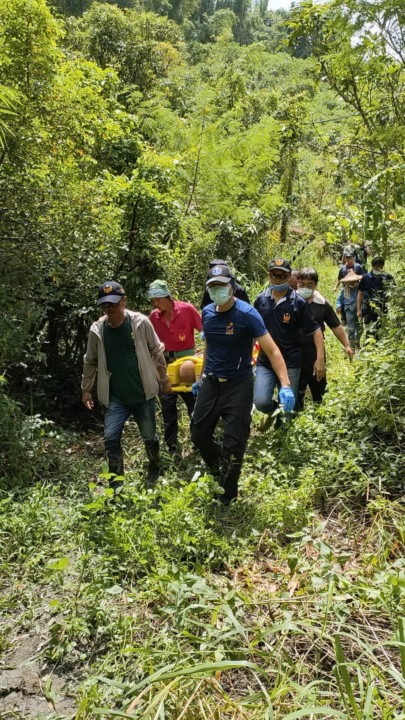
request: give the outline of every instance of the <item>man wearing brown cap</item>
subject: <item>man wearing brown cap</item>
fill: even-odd
[[[152,485],[160,474],[159,451],[159,442],[156,434],[155,399],[159,392],[170,392],[170,383],[167,376],[163,345],[159,340],[148,318],[140,313],[126,310],[127,299],[124,288],[116,281],[107,281],[100,286],[97,303],[104,313],[100,319],[92,324],[89,334],[87,348],[84,358],[82,382],[82,401],[87,409],[92,409],[94,405],[91,393],[97,372],[97,389],[98,399],[105,408],[104,423],[104,438],[110,473],[116,476],[122,476],[124,471],[121,437],[126,420],[132,415],[136,422],[145,445],[146,454],[149,461],[147,483]],[[111,486],[116,490],[123,482],[112,479]]]

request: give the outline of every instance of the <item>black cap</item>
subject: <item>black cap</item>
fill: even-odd
[[[285,259],[281,258],[275,258],[270,261],[268,269],[270,271],[274,269],[281,270],[287,273],[291,272],[291,265],[289,261]]]
[[[225,265],[216,265],[210,269],[207,275],[207,280],[206,285],[208,286],[214,282],[224,283],[222,284],[230,283],[232,279],[232,275],[230,269]]]
[[[114,281],[107,281],[99,287],[97,304],[99,305],[105,302],[114,303],[118,303],[125,295],[125,291],[123,287],[118,283]]]
[[[224,266],[228,267],[228,263],[224,260],[220,259],[215,259],[209,262],[209,268],[211,268],[215,266]]]

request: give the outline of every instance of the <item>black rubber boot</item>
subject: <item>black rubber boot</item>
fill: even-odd
[[[146,485],[149,487],[154,486],[158,479],[160,474],[160,461],[159,442],[157,439],[145,444],[145,448],[147,457],[149,461],[148,466],[146,477]]]
[[[172,445],[168,447],[168,453],[172,462],[173,463],[177,465],[178,464],[182,461],[182,456],[180,448],[178,445]]]
[[[123,486],[123,480],[119,480],[114,477],[109,480],[109,488],[114,490],[114,493],[118,493],[119,491]]]
[[[107,455],[109,467],[109,473],[114,473],[114,476],[110,477],[109,482],[109,488],[114,490],[114,493],[117,493],[122,487],[124,483],[121,479],[118,480],[115,478],[124,476],[124,471],[122,455],[121,453],[114,454],[107,451]]]
[[[231,502],[231,501],[236,499],[238,495],[238,482],[241,472],[243,460],[243,455],[235,456],[237,455],[231,455],[224,458],[222,485],[224,489],[224,494],[220,495],[219,498],[221,502],[224,506],[228,506]]]

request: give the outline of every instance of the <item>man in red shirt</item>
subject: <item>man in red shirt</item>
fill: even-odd
[[[156,280],[149,286],[148,296],[154,308],[149,317],[158,337],[165,347],[165,355],[167,363],[179,358],[195,354],[194,331],[202,331],[202,320],[196,308],[190,303],[174,300],[166,282],[161,280]],[[178,426],[177,397],[181,396],[186,405],[189,417],[194,409],[195,398],[191,392],[168,393],[164,393],[160,395],[164,425],[165,440],[170,454],[174,456],[178,453]]]

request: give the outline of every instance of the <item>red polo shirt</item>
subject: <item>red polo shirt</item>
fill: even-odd
[[[157,309],[153,310],[149,317],[160,341],[164,343],[166,351],[176,352],[194,348],[195,344],[194,337],[194,330],[202,331],[202,321],[200,315],[195,307],[190,303],[179,301],[173,301],[173,315],[169,328],[161,311]]]

